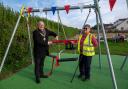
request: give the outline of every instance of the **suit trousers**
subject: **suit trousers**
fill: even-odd
[[[34,61],[35,63],[35,74],[36,78],[40,78],[40,75],[43,74],[44,74],[43,71],[44,63],[46,55],[47,54],[42,54],[42,56],[36,56]]]

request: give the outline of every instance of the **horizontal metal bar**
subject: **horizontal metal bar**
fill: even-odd
[[[52,11],[52,9],[50,8],[39,9],[35,9],[33,8],[31,12],[39,12],[43,11],[41,12],[45,11],[43,12]],[[83,9],[94,8],[95,8],[95,5],[85,5],[84,4]],[[79,9],[81,8],[78,6],[70,6],[70,10],[74,10]],[[56,7],[56,10],[65,10],[65,8],[63,7]],[[27,13],[27,11],[24,12]]]

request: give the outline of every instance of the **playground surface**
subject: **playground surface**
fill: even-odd
[[[74,73],[74,71],[78,63],[77,61],[69,62],[61,62],[59,67],[55,68],[52,75],[47,79],[41,79],[41,83],[40,84],[36,84],[35,81],[34,73],[33,68],[34,70],[34,65],[31,65],[24,69],[23,69],[12,76],[6,79],[0,81],[0,89],[114,89],[113,86],[111,77],[108,62],[107,57],[106,55],[102,55],[101,58],[102,67],[103,68],[99,69],[99,62],[98,55],[97,55],[93,57],[91,69],[91,79],[84,82],[77,78],[78,73],[79,74],[78,70],[75,77],[72,83],[70,83],[70,81]],[[125,57],[123,56],[115,55],[111,55],[112,60],[115,73],[115,75],[117,82],[118,89],[128,89],[128,69],[128,64],[126,63],[122,71],[120,68],[122,64]],[[49,72],[51,68],[51,63],[52,61],[48,56],[45,61],[45,72]],[[64,54],[63,58],[64,57],[72,57],[75,55],[71,54]]]

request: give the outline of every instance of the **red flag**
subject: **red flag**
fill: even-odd
[[[65,5],[64,7],[68,15],[70,9],[70,5]]]
[[[116,1],[117,0],[109,0],[110,8],[111,12],[113,8]]]
[[[33,8],[32,7],[28,7],[27,9],[26,7],[26,10],[28,14],[27,14],[29,18],[30,16],[31,11],[32,13]]]
[[[30,8],[27,8],[27,12],[30,13],[31,13],[33,8],[32,7],[28,7]]]

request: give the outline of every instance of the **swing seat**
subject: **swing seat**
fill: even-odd
[[[64,62],[73,61],[77,61],[78,59],[78,57],[74,57],[76,58],[61,58],[60,57],[59,62]]]

